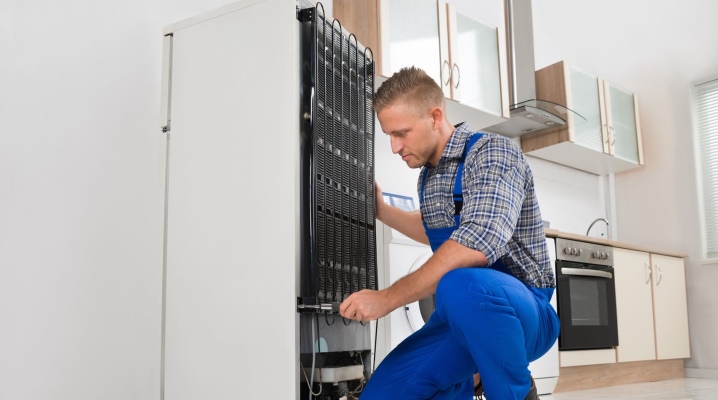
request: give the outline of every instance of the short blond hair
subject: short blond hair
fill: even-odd
[[[387,107],[393,105],[398,102],[403,102],[414,107],[417,113],[421,114],[435,107],[440,107],[445,113],[445,97],[441,88],[426,72],[419,68],[413,66],[403,68],[394,74],[378,87],[374,98],[373,106],[376,112],[378,112]]]

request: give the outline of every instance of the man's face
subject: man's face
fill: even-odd
[[[438,132],[434,128],[434,120],[429,111],[422,115],[402,102],[381,109],[377,114],[382,130],[390,137],[392,153],[400,155],[410,168],[420,168],[430,162],[437,163],[440,156],[435,154],[438,148],[439,138]]]

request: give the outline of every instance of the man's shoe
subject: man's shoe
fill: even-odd
[[[533,377],[531,377],[531,380],[532,384],[530,389],[525,399],[526,400],[538,400],[537,388],[536,387]]]
[[[531,375],[531,380],[532,384],[530,390],[524,400],[539,400],[538,398],[537,389],[533,378]],[[482,400],[485,399],[483,386],[481,381],[481,379],[475,387],[474,392],[474,397]]]
[[[483,385],[481,380],[480,379],[478,383],[475,387],[474,394],[474,398],[477,398],[482,400],[485,399],[484,396],[484,392]]]

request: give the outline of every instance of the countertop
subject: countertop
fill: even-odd
[[[686,258],[688,254],[662,249],[654,248],[622,242],[570,233],[563,232],[553,229],[545,229],[545,233],[546,237],[560,238],[586,242],[609,246],[645,252],[681,258]]]

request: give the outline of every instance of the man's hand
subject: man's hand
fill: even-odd
[[[392,309],[388,301],[385,291],[378,291],[366,289],[350,295],[340,306],[340,314],[345,318],[362,321],[376,320],[390,313]]]

